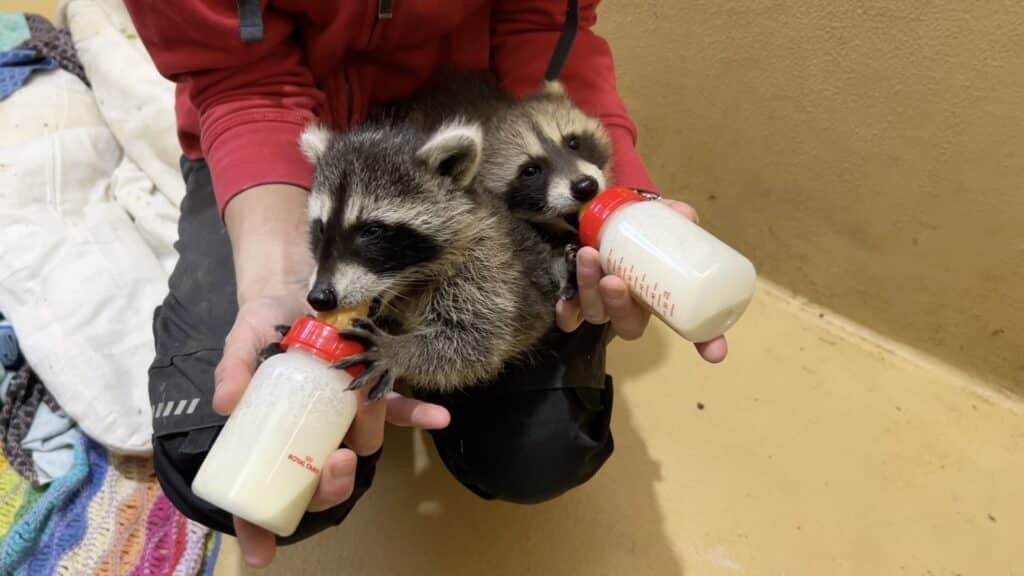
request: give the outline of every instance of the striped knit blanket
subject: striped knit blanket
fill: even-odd
[[[212,575],[220,543],[220,535],[188,519],[176,510],[159,488],[150,459],[114,455],[81,433],[71,470],[43,489],[36,489],[0,456],[0,575],[43,576],[53,574],[67,576],[116,574],[189,576],[200,574]]]

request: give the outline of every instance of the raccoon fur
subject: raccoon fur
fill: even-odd
[[[610,184],[612,150],[610,138],[599,120],[584,113],[570,98],[560,81],[546,82],[538,92],[518,101],[504,94],[493,77],[485,72],[443,77],[421,92],[399,105],[391,106],[383,117],[394,124],[409,123],[425,129],[433,129],[453,114],[461,113],[484,125],[484,144],[479,175],[481,191],[504,202],[516,216],[530,223],[547,241],[551,249],[550,261],[554,274],[561,279],[560,296],[570,299],[576,292],[575,255],[578,245],[578,213],[581,206]]]
[[[372,122],[340,135],[312,125],[302,135],[302,149],[315,166],[309,205],[310,230],[317,271],[308,300],[317,311],[352,306],[376,299],[378,304],[369,318],[358,320],[341,334],[364,342],[367,351],[338,363],[336,367],[367,366],[351,387],[371,386],[370,398],[380,399],[398,380],[424,389],[453,391],[495,377],[506,362],[528,355],[554,324],[554,306],[559,286],[546,267],[548,248],[530,227],[512,216],[505,206],[476,189],[482,153],[482,129],[478,123],[455,119],[428,131],[409,125]]]

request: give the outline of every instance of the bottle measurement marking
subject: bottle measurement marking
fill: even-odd
[[[656,282],[651,287],[647,282],[647,274],[637,275],[635,265],[627,265],[623,256],[617,256],[613,248],[608,253],[609,273],[622,278],[634,293],[638,296],[655,311],[666,317],[672,317],[675,313],[675,304],[673,300],[671,291],[660,289],[660,283]]]

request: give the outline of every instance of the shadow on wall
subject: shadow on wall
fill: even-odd
[[[351,574],[422,574],[471,575],[495,573],[580,575],[613,574],[682,575],[685,569],[666,532],[654,489],[661,479],[660,464],[651,457],[632,424],[630,408],[617,393],[612,425],[617,449],[607,463],[589,483],[551,502],[530,506],[484,501],[461,486],[445,469],[426,433],[389,427],[375,484],[342,526],[300,544],[281,549],[269,572],[276,574],[325,574],[343,572]],[[648,339],[653,345],[642,354],[652,361],[664,355],[665,342]],[[638,373],[622,372],[616,381],[634,381]]]

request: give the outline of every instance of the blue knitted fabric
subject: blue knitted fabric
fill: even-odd
[[[50,70],[58,67],[57,62],[52,58],[42,56],[33,50],[14,49],[0,53],[0,100],[4,99],[21,87],[32,73],[38,70]]]
[[[0,314],[0,366],[0,374],[4,373],[2,368],[5,368],[12,373],[20,367],[21,359],[21,355],[16,334],[11,323]]]
[[[88,525],[88,508],[93,498],[103,485],[108,469],[108,456],[104,448],[84,435],[79,433],[79,445],[84,443],[88,458],[88,481],[76,491],[73,499],[52,518],[37,547],[28,560],[18,572],[27,576],[55,574],[61,558],[81,542],[85,535]]]
[[[38,544],[54,511],[60,509],[78,492],[80,487],[88,480],[89,464],[84,442],[76,444],[74,461],[68,473],[55,480],[29,511],[17,521],[5,538],[0,555],[0,575],[13,574],[33,551]]]
[[[204,571],[204,576],[213,576],[221,544],[222,534],[219,532],[213,532],[213,545],[208,557],[205,562],[206,567]]]

